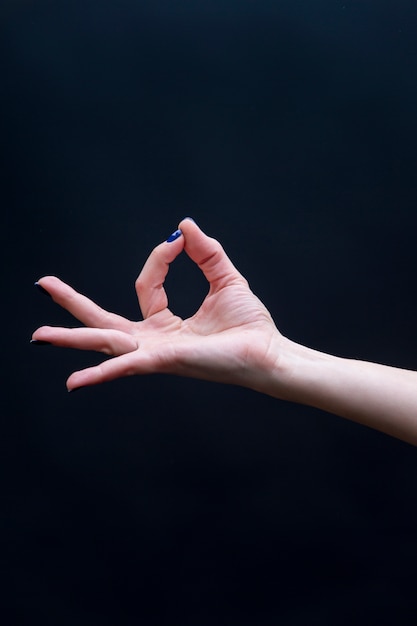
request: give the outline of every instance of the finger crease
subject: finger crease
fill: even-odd
[[[199,264],[201,266],[207,263],[213,259],[214,257],[218,255],[218,251],[216,251],[210,255],[202,260]]]

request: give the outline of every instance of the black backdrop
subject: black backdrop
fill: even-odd
[[[92,1],[3,0],[1,7],[2,200],[3,320],[1,471],[1,605],[4,624],[232,626],[416,623],[417,471],[414,447],[313,409],[286,404],[243,389],[162,376],[121,380],[68,396],[64,383],[70,372],[101,360],[97,355],[29,346],[30,333],[41,323],[74,325],[74,320],[35,290],[32,283],[43,274],[56,274],[109,309],[138,318],[133,282],[151,248],[172,233],[181,217],[192,215],[208,233],[218,238],[269,309],[284,335],[323,351],[416,369],[416,260],[417,23],[414,0],[332,0]],[[167,281],[172,309],[183,315],[192,313],[206,293],[203,279],[183,256],[174,265]]]

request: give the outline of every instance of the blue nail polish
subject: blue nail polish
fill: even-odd
[[[167,240],[168,243],[171,242],[175,241],[177,239],[182,235],[182,231],[179,229],[170,235],[170,236]]]

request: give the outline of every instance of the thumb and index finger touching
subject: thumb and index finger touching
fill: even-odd
[[[167,241],[160,244],[152,251],[136,281],[136,289],[142,314],[145,319],[156,313],[168,307],[168,299],[164,287],[164,282],[168,272],[170,263],[184,250],[202,271],[210,285],[211,291],[215,292],[238,278],[243,278],[234,266],[217,240],[207,236],[191,218],[185,218],[178,224],[178,229]]]
[[[149,317],[167,308],[168,300],[164,287],[164,282],[168,272],[170,263],[184,250],[193,261],[200,267],[208,281],[212,292],[216,291],[236,280],[244,280],[227,256],[219,242],[209,237],[189,218],[185,218],[180,223],[177,231],[170,236],[167,241],[160,244],[154,249],[148,258],[136,282],[136,288],[140,306],[144,319]],[[72,390],[80,386],[93,385],[131,374],[143,374],[157,371],[155,363],[155,356],[144,351],[139,350],[118,356],[104,362],[100,365],[72,374],[67,382],[68,389]]]
[[[163,285],[171,263],[184,250],[203,272],[210,285],[211,294],[238,280],[245,280],[234,266],[218,241],[206,235],[191,218],[185,218],[180,223],[177,231],[165,242],[155,248],[146,262],[136,282],[137,293],[144,319],[167,308],[168,300]],[[101,328],[103,320],[108,328],[120,328],[122,321],[126,326],[126,330],[130,331],[130,322],[102,311],[99,307],[54,277],[43,277],[41,288],[48,293],[52,292],[56,301],[89,326]],[[128,352],[104,362],[100,365],[73,373],[67,381],[69,391],[86,385],[92,385],[132,373],[144,373],[153,371],[154,366],[151,355],[143,354],[139,363],[136,351]]]

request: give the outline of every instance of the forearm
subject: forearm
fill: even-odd
[[[282,399],[312,406],[371,427],[408,442],[417,446],[417,372],[361,361],[341,358],[322,353],[299,345],[282,338],[275,347],[277,352],[271,374],[264,389],[258,389],[272,396]]]

